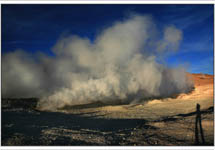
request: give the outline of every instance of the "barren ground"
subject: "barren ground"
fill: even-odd
[[[11,146],[26,145],[68,145],[72,146],[105,145],[121,145],[128,146],[133,145],[137,146],[158,145],[171,145],[175,146],[184,145],[195,145],[195,130],[196,104],[199,103],[201,107],[202,126],[206,143],[203,145],[213,145],[214,139],[214,129],[213,122],[214,118],[213,91],[213,76],[209,75],[195,74],[189,76],[194,80],[195,88],[191,93],[179,95],[177,98],[159,99],[150,101],[144,104],[114,105],[105,105],[98,103],[69,107],[53,112],[37,111],[35,107],[38,99],[2,99],[2,146],[11,145]]]

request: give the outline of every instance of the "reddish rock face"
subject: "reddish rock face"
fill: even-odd
[[[194,81],[195,87],[197,86],[201,86],[209,84],[213,84],[213,80],[214,76],[213,75],[201,74],[188,74],[189,78],[190,76],[193,81]]]

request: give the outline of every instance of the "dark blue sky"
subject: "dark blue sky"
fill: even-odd
[[[93,40],[100,31],[110,25],[114,22],[122,19],[132,13],[143,14],[147,14],[152,16],[158,28],[162,29],[165,25],[174,25],[183,31],[183,40],[177,52],[169,55],[166,59],[168,65],[173,66],[177,66],[180,64],[187,66],[189,72],[196,73],[204,73],[213,74],[213,32],[214,14],[213,5],[187,5],[189,4],[183,5],[170,4],[154,5],[141,4],[135,5],[94,5],[90,4],[82,5],[56,5],[52,4],[46,5],[27,5],[29,4],[21,5],[10,5],[2,4],[2,54],[19,49],[23,49],[33,54],[38,51],[42,51],[51,56],[51,49],[59,38],[66,35],[75,34],[83,37],[87,37]]]

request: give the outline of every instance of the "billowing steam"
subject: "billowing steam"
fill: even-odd
[[[145,16],[133,15],[126,19],[115,23],[112,26],[105,29],[98,35],[94,41],[91,41],[87,38],[76,36],[72,36],[60,39],[56,44],[53,49],[55,56],[53,57],[41,55],[34,59],[22,50],[18,50],[12,53],[5,54],[2,59],[2,93],[3,97],[41,97],[37,108],[49,110],[60,108],[66,105],[84,104],[102,100],[103,103],[128,103],[134,101],[139,101],[150,98],[157,97],[167,97],[176,94],[189,91],[193,84],[187,79],[185,70],[181,68],[177,69],[167,68],[164,64],[159,64],[157,60],[164,54],[171,50],[176,51],[182,39],[182,31],[173,26],[165,27],[162,33],[162,38],[157,38],[160,37],[155,25],[150,16]]]

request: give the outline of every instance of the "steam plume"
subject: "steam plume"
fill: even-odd
[[[192,87],[192,83],[187,79],[185,70],[182,68],[178,69],[168,68],[165,65],[157,63],[156,58],[171,50],[176,51],[182,39],[182,31],[173,26],[166,27],[162,33],[164,38],[159,39],[156,27],[151,17],[147,16],[134,15],[124,20],[115,22],[112,26],[105,29],[99,34],[93,42],[86,38],[73,35],[69,37],[61,38],[56,44],[53,49],[56,57],[52,57],[43,55],[38,57],[36,61],[32,59],[25,52],[21,50],[6,54],[2,59],[2,93],[3,97],[40,97],[38,108],[47,110],[51,110],[63,107],[67,105],[83,104],[98,101],[105,103],[119,103],[137,101],[149,98],[158,97],[166,97],[179,93],[186,92]]]

